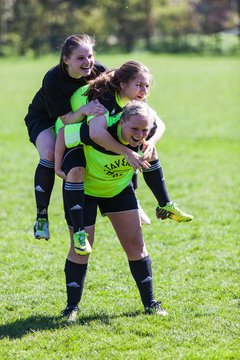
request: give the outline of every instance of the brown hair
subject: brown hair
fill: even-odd
[[[120,84],[123,83],[127,84],[128,82],[133,80],[140,74],[144,72],[150,76],[150,79],[152,79],[151,73],[147,67],[141,63],[134,61],[129,61],[120,66],[120,68],[106,71],[98,76],[98,77],[90,82],[90,86],[86,93],[90,101],[104,96],[109,94],[114,95],[120,92],[121,88]]]
[[[86,34],[74,34],[69,36],[68,36],[63,43],[62,46],[60,57],[60,67],[65,70],[66,70],[66,66],[64,62],[64,57],[69,58],[76,47],[81,46],[88,45],[92,47],[94,47],[96,43],[94,38]]]

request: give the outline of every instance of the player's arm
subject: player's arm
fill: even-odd
[[[157,114],[158,113],[154,112],[154,122],[156,125],[156,130],[154,134],[150,137],[151,142],[155,145],[160,140],[164,133],[166,128],[164,123]]]
[[[147,139],[143,144],[142,150],[143,154],[143,159],[148,159],[152,157],[153,155],[156,143],[160,140],[162,136],[165,131],[165,127],[166,128],[164,123],[160,118],[155,111],[150,108],[150,110],[152,113],[155,125],[155,130],[152,136]]]
[[[85,105],[81,106],[78,110],[74,112],[72,111],[64,115],[61,115],[60,117],[63,123],[66,125],[75,123],[80,122],[84,119],[85,116],[91,115],[95,116],[102,115],[106,112],[106,110],[102,104],[97,100],[92,100],[94,101],[91,101]]]
[[[135,169],[142,167],[147,168],[149,167],[149,163],[145,160],[142,159],[140,155],[122,144],[113,138],[107,130],[107,124],[106,117],[102,115],[92,118],[89,122],[89,134],[91,139],[96,143],[107,150],[119,154],[124,155],[127,159],[130,165]]]

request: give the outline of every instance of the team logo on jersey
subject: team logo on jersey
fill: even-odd
[[[130,164],[128,162],[125,157],[124,158],[116,160],[115,161],[108,164],[104,165],[104,170],[105,174],[110,176],[113,177],[119,177],[124,175],[124,173],[128,172]]]

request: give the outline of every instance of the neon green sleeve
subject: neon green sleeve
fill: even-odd
[[[82,106],[87,104],[87,98],[84,94],[87,90],[88,89],[88,85],[85,85],[76,90],[73,94],[70,99],[71,107],[72,107],[72,111],[75,112]],[[60,128],[64,127],[64,123],[62,121],[60,117],[58,117],[55,123],[55,131],[57,135],[58,133],[58,132]]]
[[[119,113],[115,115],[109,116],[107,119],[107,126],[109,127],[118,122],[119,122],[120,118],[121,118],[122,112]]]
[[[55,132],[57,135],[59,131],[63,126],[64,128],[64,125],[60,117],[58,117],[55,123]]]
[[[65,126],[64,128],[64,132],[65,144],[67,148],[71,148],[77,146],[81,143],[80,134],[80,130],[82,123],[76,123],[74,124],[70,124]]]
[[[82,106],[87,104],[87,96],[85,95],[84,94],[88,88],[88,85],[85,85],[76,90],[73,94],[70,99],[71,107],[72,107],[72,111],[75,112]]]

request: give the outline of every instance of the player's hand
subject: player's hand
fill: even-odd
[[[152,159],[153,156],[155,152],[155,147],[153,143],[149,140],[147,140],[143,142],[142,149],[143,156],[142,157],[143,160],[148,160]]]
[[[60,169],[55,168],[55,174],[64,180],[68,179],[67,178],[66,174]]]
[[[151,165],[147,162],[149,161],[143,159],[138,153],[134,152],[130,153],[129,152],[126,156],[128,163],[132,166],[134,170],[140,170],[141,172],[142,168],[149,169]]]
[[[95,116],[104,115],[107,111],[105,107],[97,100],[92,100],[87,104],[83,106],[82,105],[82,110],[85,115],[90,115]]]

